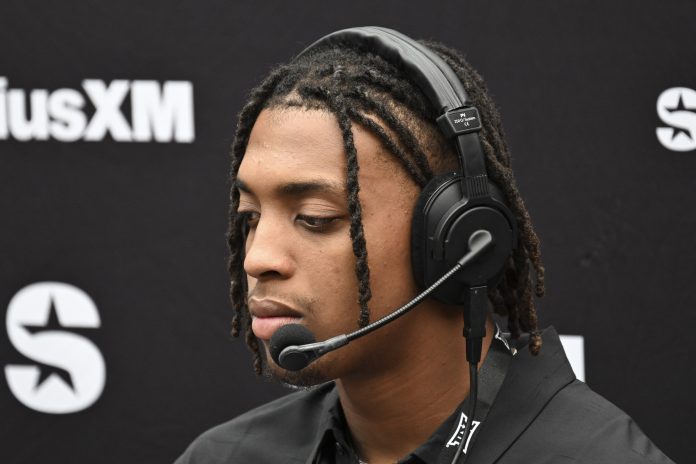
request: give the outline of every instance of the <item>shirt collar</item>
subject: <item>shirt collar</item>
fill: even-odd
[[[325,461],[318,461],[319,456],[329,453],[333,455],[338,450],[347,454],[349,462],[358,463],[358,457],[355,453],[353,444],[347,430],[345,418],[334,382],[330,382],[331,389],[324,401],[324,407],[317,431],[317,435],[307,464],[312,464]],[[459,413],[461,404],[438,428],[427,440],[407,457],[401,460],[399,464],[414,463],[435,463],[448,440],[450,432]],[[496,332],[492,347],[510,352],[514,354],[516,350],[510,346],[500,330],[496,324]]]

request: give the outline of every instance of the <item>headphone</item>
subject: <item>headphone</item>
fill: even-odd
[[[518,234],[516,222],[500,189],[489,180],[485,165],[485,157],[479,136],[482,125],[478,111],[472,104],[460,80],[448,64],[434,52],[409,37],[391,29],[370,26],[345,29],[327,35],[306,48],[298,57],[318,47],[337,45],[363,48],[374,52],[403,71],[417,85],[440,114],[435,122],[446,139],[454,141],[460,164],[460,171],[435,176],[424,188],[416,203],[412,225],[411,254],[415,280],[421,288],[427,288],[447,273],[470,248],[470,240],[475,231],[486,230],[492,235],[493,244],[480,259],[458,272],[430,294],[438,300],[448,304],[466,304],[469,290],[472,286],[494,288],[502,278],[508,258],[517,246]]]

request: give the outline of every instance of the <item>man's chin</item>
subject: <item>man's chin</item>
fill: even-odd
[[[271,360],[267,358],[264,366],[263,373],[264,377],[269,378],[282,383],[292,388],[303,388],[310,387],[325,383],[332,379],[323,372],[319,365],[315,364],[311,364],[305,368],[299,371],[291,371],[283,369],[278,366]]]

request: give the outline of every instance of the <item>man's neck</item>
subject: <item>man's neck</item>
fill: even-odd
[[[425,442],[466,397],[469,391],[469,374],[464,349],[463,337],[456,339],[441,339],[428,350],[416,351],[400,358],[409,360],[370,377],[339,379],[337,383],[341,403],[356,450],[361,459],[371,464],[394,463]],[[494,332],[493,321],[487,320],[487,333],[483,342],[482,363],[488,351]]]

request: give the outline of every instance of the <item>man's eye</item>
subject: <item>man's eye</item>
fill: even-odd
[[[247,211],[243,212],[237,212],[240,216],[241,221],[243,230],[247,230],[254,229],[257,225],[259,221],[260,214],[256,212]]]
[[[303,215],[300,214],[296,216],[296,221],[300,221],[306,229],[313,231],[323,231],[335,221],[340,218],[334,217],[323,217]]]

